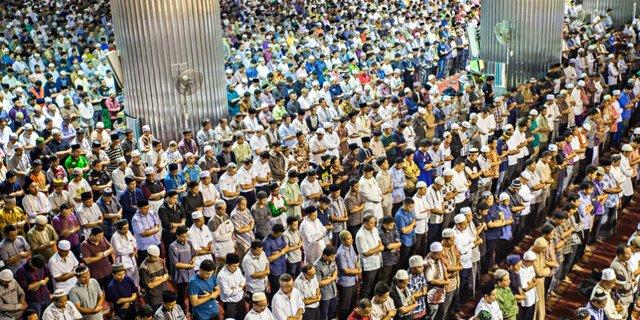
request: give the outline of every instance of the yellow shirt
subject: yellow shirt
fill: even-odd
[[[405,188],[410,189],[414,189],[417,182],[418,177],[420,173],[419,167],[417,166],[415,162],[407,160],[409,158],[405,158],[403,165],[403,170],[405,174],[406,179],[406,183]]]
[[[5,209],[0,210],[0,230],[2,230],[6,225],[11,224],[15,224],[26,220],[26,215],[24,211],[19,207],[15,206],[10,212]],[[22,229],[19,228],[19,233],[22,233]]]

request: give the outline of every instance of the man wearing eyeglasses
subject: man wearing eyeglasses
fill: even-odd
[[[257,292],[252,295],[252,308],[247,314],[244,319],[247,320],[256,320],[275,319],[272,314],[268,307],[268,303],[266,295],[264,292]]]

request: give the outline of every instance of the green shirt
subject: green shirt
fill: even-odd
[[[77,160],[70,156],[66,158],[64,165],[67,170],[68,174],[71,175],[73,174],[73,169],[78,168],[83,169],[87,167],[88,167],[89,163],[87,159],[84,155],[80,155]],[[86,173],[85,176],[86,178]]]
[[[287,217],[294,216],[301,217],[301,206],[299,205],[292,206],[287,203],[296,201],[301,194],[300,186],[296,183],[292,184],[286,181],[282,185],[281,190],[280,188],[280,193],[283,197],[285,201],[285,204],[287,208]]]
[[[497,301],[501,310],[503,314],[504,319],[510,319],[515,317],[518,313],[518,306],[517,301],[515,296],[509,287],[502,288],[496,285],[496,293]]]
[[[531,143],[531,147],[538,147],[540,143],[540,138],[539,133],[535,133],[537,134],[533,134],[533,140]],[[535,120],[531,121],[530,130],[533,131],[538,128],[538,124],[537,120],[533,119]]]

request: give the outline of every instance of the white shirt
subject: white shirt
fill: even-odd
[[[321,256],[322,252],[326,246],[326,242],[323,241],[326,229],[319,219],[311,220],[306,216],[302,221],[299,229],[301,238],[303,242],[303,248],[305,255],[305,260],[309,263],[313,263]]]
[[[319,283],[316,276],[314,276],[310,279],[307,279],[304,273],[300,273],[298,277],[295,280],[295,287],[301,292],[303,299],[307,299],[315,297],[318,291],[319,287]],[[316,308],[319,306],[319,302],[316,302],[305,306],[305,308]]]
[[[244,166],[244,165],[239,169],[238,169],[237,173],[235,176],[236,183],[240,186],[240,191],[243,192],[249,192],[253,190],[253,188],[247,189],[246,190],[242,188],[243,183],[244,184],[252,184],[253,180],[253,178],[250,170],[253,170],[251,169],[247,170]]]
[[[191,242],[196,250],[200,250],[207,247],[209,243],[213,243],[213,237],[208,227],[204,225],[200,228],[193,224],[189,229],[188,238]],[[209,254],[200,255],[196,255],[195,260],[195,270],[198,270],[201,262],[207,259],[213,260],[213,256],[209,252]]]
[[[472,267],[472,250],[474,246],[474,237],[468,232],[466,230],[460,231],[457,226],[453,228],[455,235],[455,243],[460,253],[460,262],[463,268],[467,269]]]
[[[339,152],[338,148],[339,148],[340,139],[336,132],[335,131],[331,133],[325,133],[323,140],[324,144],[327,149],[326,154],[328,154],[334,156],[339,156]]]
[[[300,309],[304,310],[305,304],[304,306],[303,298],[301,293],[298,289],[294,287],[288,296],[280,290],[274,295],[272,302],[272,309],[273,315],[276,320],[285,320],[289,317],[295,316]]]
[[[92,228],[85,227],[86,224],[98,222],[101,217],[102,217],[102,213],[97,205],[98,204],[93,203],[91,207],[86,207],[83,203],[78,209],[77,216],[82,227],[82,231],[86,239],[90,236]]]
[[[263,292],[266,290],[267,282],[268,280],[266,276],[263,278],[253,278],[252,275],[256,273],[265,271],[269,263],[265,253],[263,252],[256,257],[249,251],[245,256],[242,261],[242,268],[245,275],[247,286],[246,290],[252,293]]]
[[[426,195],[427,207],[428,210],[435,209],[443,209],[443,203],[444,199],[441,189],[440,191],[436,190],[432,185],[428,187]],[[443,214],[437,214],[431,213],[429,217],[429,223],[437,224],[443,222]]]
[[[215,202],[220,199],[220,194],[216,188],[212,183],[206,185],[201,181],[199,190],[201,191],[203,198],[203,202],[211,201]],[[208,207],[203,207],[203,216],[208,218],[212,217],[215,213],[215,208],[213,204],[212,206]]]
[[[250,145],[254,156],[256,156],[263,151],[269,151],[269,144],[264,134],[262,134],[259,138],[258,135],[254,135],[250,140]]]
[[[455,204],[461,203],[465,200],[466,196],[466,191],[468,190],[466,174],[463,170],[459,172],[454,169],[452,183],[457,193],[455,197]]]
[[[483,310],[489,311],[492,317],[491,319],[494,320],[503,320],[503,316],[502,312],[499,307],[497,301],[495,301],[489,304],[490,303],[485,302],[485,298],[482,298],[476,307],[474,314],[476,316]]]
[[[53,278],[54,288],[63,290],[67,293],[75,286],[77,282],[77,278],[75,276],[65,281],[59,282],[55,280],[55,278],[67,273],[72,273],[78,265],[78,261],[72,252],[70,252],[64,261],[60,256],[59,253],[54,254],[49,260],[48,264],[51,274]]]
[[[271,171],[268,161],[263,163],[261,159],[261,158],[258,157],[253,163],[252,168],[252,177],[254,178],[259,177],[265,179],[266,179],[268,174],[272,172]],[[256,186],[264,186],[268,184],[268,182],[257,182],[256,180]]]
[[[371,230],[367,230],[363,225],[356,234],[355,242],[358,253],[359,253],[363,271],[370,271],[379,269],[382,265],[382,256],[381,251],[368,257],[363,254],[378,246],[381,242],[377,227]]]
[[[239,185],[238,179],[237,178],[237,174],[233,176],[231,176],[226,172],[220,177],[219,182],[219,188],[221,192],[221,197],[226,200],[230,200],[232,199],[225,196],[223,191],[234,192],[238,191]]]
[[[322,193],[322,189],[320,185],[318,178],[313,182],[309,181],[308,177],[304,179],[300,185],[301,193],[304,199],[303,202],[303,207],[317,206],[317,201],[312,199],[308,198],[309,195],[316,193]]]
[[[229,272],[226,266],[220,270],[217,277],[218,283],[221,289],[221,293],[220,297],[222,302],[238,302],[243,299],[244,291],[244,287],[246,283],[245,279],[240,270],[240,268],[236,269],[233,273]]]
[[[136,259],[132,255],[135,251],[137,247],[137,243],[135,238],[129,230],[127,234],[123,235],[117,232],[112,235],[111,241],[111,245],[113,248],[116,255],[116,263],[120,263],[123,264],[124,268],[127,269],[136,267]]]
[[[521,284],[523,288],[528,287],[530,281],[534,280],[536,275],[533,266],[526,267],[522,266],[518,273],[520,280]],[[534,305],[537,299],[537,295],[535,287],[524,293],[525,298],[520,304],[524,307],[528,307]]]
[[[67,300],[66,304],[64,309],[59,309],[53,301],[44,311],[42,318],[44,320],[68,320],[81,319],[83,318],[82,314],[78,311],[76,307],[71,301]]]
[[[525,208],[521,211],[520,215],[525,216],[529,214],[530,213],[530,209],[531,201],[535,198],[535,194],[529,189],[529,187],[525,184],[524,183],[518,191],[518,194],[522,197],[523,201],[523,205]]]
[[[415,230],[416,234],[423,234],[427,232],[428,226],[427,224],[430,214],[427,197],[426,193],[424,196],[420,196],[416,193],[413,198],[414,202],[414,209],[416,220]]]
[[[265,308],[262,312],[258,313],[252,308],[247,314],[244,319],[245,320],[275,320],[275,318],[271,312],[268,308]]]
[[[309,147],[311,152],[310,155],[310,162],[315,164],[318,165],[321,163],[321,157],[325,154],[328,152],[326,151],[318,153],[313,153],[327,148],[325,141],[324,134],[322,139],[318,139],[318,135],[314,134],[309,141]]]

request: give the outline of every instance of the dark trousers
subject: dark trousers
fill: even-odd
[[[408,260],[411,255],[412,255],[413,251],[413,246],[409,246],[401,245],[399,255],[399,267],[402,269],[407,269],[408,267]]]
[[[276,275],[270,274],[268,276],[268,280],[270,285],[270,289],[271,295],[272,297],[279,289],[279,279],[280,275]]]
[[[500,239],[496,251],[496,261],[499,263],[505,260],[506,258],[512,250],[513,248],[513,243],[514,243],[512,239],[507,240],[505,239]]]
[[[577,251],[577,246],[574,246],[570,253],[565,255],[564,263],[562,269],[563,275],[568,275],[572,268],[574,263]]]
[[[184,282],[182,283],[177,283],[176,286],[177,302],[183,309],[184,310],[188,310],[187,305],[187,303],[185,303],[185,300],[188,299],[187,288],[188,290],[188,282]]]
[[[229,214],[234,210],[238,202],[238,198],[237,197],[233,199],[224,199],[224,200],[227,204],[227,206],[226,213]]]
[[[337,299],[335,296],[334,298],[327,300],[321,300],[320,303],[320,319],[323,320],[328,320],[332,319],[336,316],[337,308]]]
[[[383,266],[379,275],[379,282],[383,282],[387,284],[391,283],[392,276],[394,275],[394,271],[396,270],[397,265],[387,265]]]
[[[472,272],[472,268],[468,268],[460,270],[460,286],[458,290],[458,296],[453,298],[456,299],[455,308],[457,310],[465,303],[470,292],[469,288],[471,277]]]
[[[597,239],[600,230],[602,218],[603,218],[603,215],[598,215],[594,216],[594,221],[592,226],[588,243],[590,245],[595,243]]]
[[[338,300],[339,298],[338,307],[338,319],[343,320],[341,319],[346,319],[353,309],[355,305],[357,289],[356,285],[348,286],[349,287],[338,286]]]
[[[362,274],[362,283],[361,287],[360,298],[371,298],[371,296],[372,290],[376,282],[379,269],[374,269],[376,270],[367,271],[363,271]]]
[[[225,314],[225,318],[228,319],[244,319],[246,310],[245,309],[245,304],[244,300],[241,299],[240,301],[236,302],[223,302],[223,306]]]
[[[28,309],[32,309],[36,311],[38,315],[39,319],[42,315],[47,306],[51,304],[51,302],[49,299],[49,297],[45,297],[43,301],[39,302],[33,301],[28,302]]]
[[[397,202],[399,203],[393,203],[392,206],[392,216],[396,217],[395,216],[396,212],[401,208],[402,204],[402,202]]]
[[[426,248],[429,248],[432,243],[438,241],[440,241],[441,237],[442,228],[443,228],[441,223],[439,224],[433,224],[429,223],[428,226],[427,238],[426,243]]]
[[[347,230],[348,230],[354,239],[355,239],[355,237],[360,228],[361,228],[362,224],[357,224],[359,225],[349,225],[347,226]],[[353,246],[356,251],[357,253],[357,249],[356,246]]]
[[[486,251],[484,259],[480,261],[482,261],[481,270],[481,274],[488,274],[489,270],[495,263],[495,253],[499,240],[500,239],[495,239],[491,240],[487,239],[486,244]]]
[[[581,243],[578,247],[577,249],[576,258],[574,259],[578,260],[582,257],[586,248],[587,244],[590,234],[590,230],[583,230],[577,234],[580,236]]]
[[[305,308],[305,310],[303,316],[303,320],[320,320],[320,308],[318,307],[314,308]],[[225,317],[226,319],[226,314]],[[237,319],[239,318],[234,318]]]
[[[295,279],[301,272],[301,262],[293,263],[286,262],[287,272],[290,275]]]
[[[426,241],[427,235],[426,233],[422,234],[417,234],[416,232],[415,237],[414,250],[414,254],[422,256],[426,256]]]
[[[247,207],[250,208],[251,208],[256,201],[256,194],[254,190],[252,190],[248,192],[240,192],[240,195],[246,198],[247,202]]]
[[[520,306],[519,309],[518,320],[533,320],[535,308],[535,305],[528,307],[524,307]]]
[[[138,250],[137,253],[138,254],[137,259],[137,263],[139,267],[146,258],[147,258],[148,254],[146,250]]]

